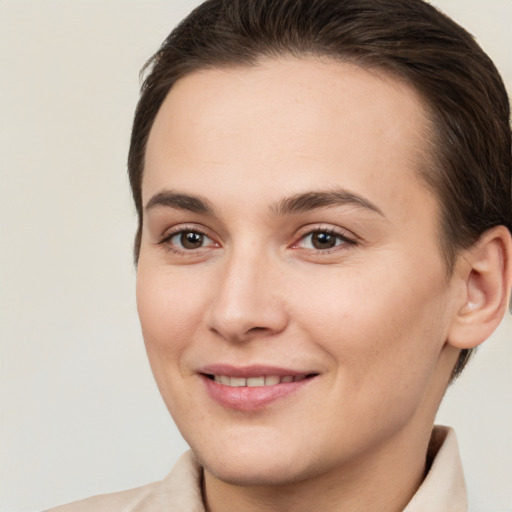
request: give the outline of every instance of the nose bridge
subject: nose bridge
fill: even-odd
[[[222,271],[219,276],[215,293],[211,305],[209,320],[209,328],[226,339],[241,341],[256,336],[275,334],[283,330],[287,322],[286,311],[279,292],[278,278],[279,272],[277,263],[269,254],[262,250],[254,250],[254,247],[237,247],[226,257]]]

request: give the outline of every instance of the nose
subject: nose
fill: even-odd
[[[288,324],[288,316],[283,298],[284,294],[279,284],[282,273],[269,260],[256,255],[253,250],[253,254],[233,254],[224,264],[224,268],[217,281],[217,286],[212,298],[207,315],[208,330],[229,341],[236,342],[248,341],[254,338],[271,336],[282,332]]]

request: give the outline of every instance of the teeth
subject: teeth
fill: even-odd
[[[245,387],[247,384],[247,379],[243,378],[239,378],[233,377],[230,379],[230,383],[229,385],[233,387]]]
[[[263,377],[253,377],[247,379],[247,386],[249,387],[264,386],[265,384],[265,378]]]
[[[213,378],[215,382],[232,387],[252,387],[271,386],[283,383],[299,382],[305,379],[307,375],[287,376],[280,377],[278,376],[261,376],[244,378],[242,377],[231,377],[223,375],[214,375]]]

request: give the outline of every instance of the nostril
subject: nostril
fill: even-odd
[[[267,330],[267,328],[263,327],[254,327],[246,331],[249,333],[254,332],[254,333],[258,332],[262,332]]]

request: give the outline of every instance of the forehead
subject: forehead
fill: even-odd
[[[408,85],[380,71],[362,69],[354,64],[315,58],[282,58],[274,60],[263,60],[256,66],[204,70],[192,73],[179,80],[170,91],[155,120],[148,141],[143,189],[143,201],[160,188],[171,187],[175,188],[211,186],[237,195],[243,187],[260,199],[279,191],[300,192],[340,185],[351,190],[363,189],[367,195],[386,196],[386,201],[407,200],[406,187],[421,187],[427,195],[417,172],[425,160],[424,141],[427,137],[429,123],[420,98]]]

